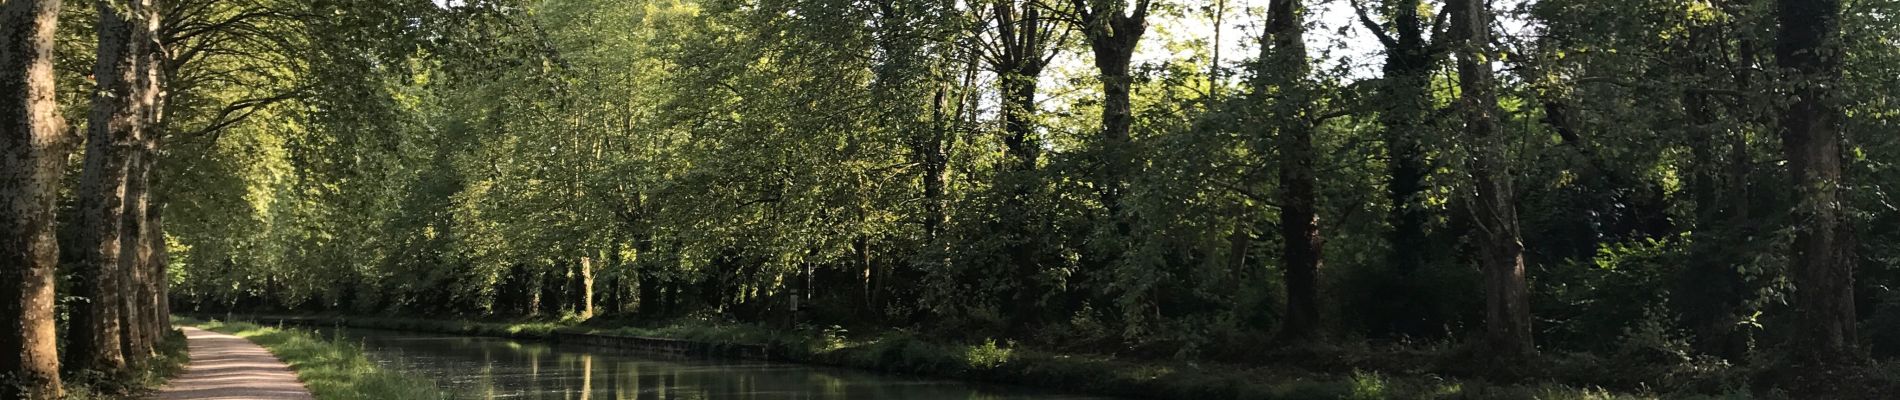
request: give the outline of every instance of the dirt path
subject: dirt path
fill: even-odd
[[[227,399],[266,400],[310,400],[314,399],[289,367],[262,347],[240,337],[189,327],[181,327],[189,342],[190,361],[185,372],[173,380],[159,392],[157,399],[164,400],[202,399],[207,400]]]

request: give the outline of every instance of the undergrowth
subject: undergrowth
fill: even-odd
[[[149,397],[173,377],[183,370],[189,359],[187,340],[180,331],[173,330],[167,332],[158,342],[153,356],[143,362],[127,366],[128,375],[119,377],[85,376],[67,376],[63,388],[66,393],[64,398],[70,400],[116,399]]]

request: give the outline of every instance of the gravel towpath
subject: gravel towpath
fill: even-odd
[[[290,367],[260,346],[240,337],[191,327],[182,327],[189,343],[190,361],[183,374],[171,380],[158,394],[158,400],[315,400]]]

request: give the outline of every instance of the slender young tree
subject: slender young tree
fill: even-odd
[[[81,260],[74,284],[86,302],[75,308],[72,327],[80,333],[71,342],[68,369],[98,371],[110,376],[123,371],[126,361],[122,336],[125,280],[121,260],[128,169],[134,147],[138,146],[143,123],[139,67],[150,37],[142,25],[149,0],[117,1],[98,1],[98,58],[93,71],[98,87],[93,93],[88,126],[88,141],[79,195]]]
[[[55,270],[59,253],[54,231],[55,203],[70,141],[56,104],[53,58],[54,38],[61,1],[57,0],[0,0],[0,322],[0,400],[29,399],[54,399],[62,396],[55,332]]]
[[[1795,233],[1790,260],[1795,292],[1797,334],[1793,335],[1796,354],[1820,363],[1840,363],[1859,359],[1854,293],[1853,261],[1849,255],[1852,231],[1841,194],[1842,174],[1843,111],[1836,91],[1842,77],[1841,38],[1840,25],[1842,6],[1841,0],[1780,0],[1776,11],[1780,26],[1775,56],[1789,90],[1779,127],[1794,195],[1793,222]]]
[[[1467,162],[1474,190],[1472,201],[1479,261],[1485,278],[1486,298],[1486,345],[1492,355],[1509,359],[1517,359],[1534,354],[1523,244],[1514,203],[1513,175],[1510,157],[1500,121],[1502,111],[1498,102],[1491,47],[1491,15],[1485,0],[1453,0],[1454,26],[1460,36],[1457,67],[1461,97],[1459,106],[1464,125],[1464,141],[1470,151]]]
[[[1284,246],[1281,255],[1284,278],[1287,289],[1287,313],[1279,336],[1284,340],[1303,341],[1315,338],[1319,331],[1318,274],[1322,261],[1323,238],[1320,231],[1317,210],[1315,159],[1313,144],[1315,95],[1308,76],[1311,68],[1304,42],[1304,8],[1299,0],[1274,0],[1269,3],[1268,18],[1257,75],[1256,94],[1271,105],[1268,113],[1272,121],[1263,127],[1275,138],[1278,148],[1280,219],[1279,228]]]

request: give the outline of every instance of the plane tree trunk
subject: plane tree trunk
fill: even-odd
[[[149,6],[149,1],[141,0],[128,5],[103,0],[98,2],[98,59],[93,71],[98,86],[93,94],[88,127],[88,141],[79,193],[79,245],[81,254],[74,286],[86,301],[73,309],[72,329],[78,332],[72,341],[68,369],[97,371],[112,376],[123,371],[126,363],[122,340],[123,320],[124,273],[121,262],[124,214],[126,209],[128,168],[142,129],[139,62],[149,39],[141,28],[141,12]]]
[[[0,322],[0,378],[9,382],[0,386],[0,399],[52,399],[62,397],[54,311],[55,272],[59,253],[54,231],[56,197],[70,141],[57,108],[52,51],[60,0],[9,0],[0,5]]]

